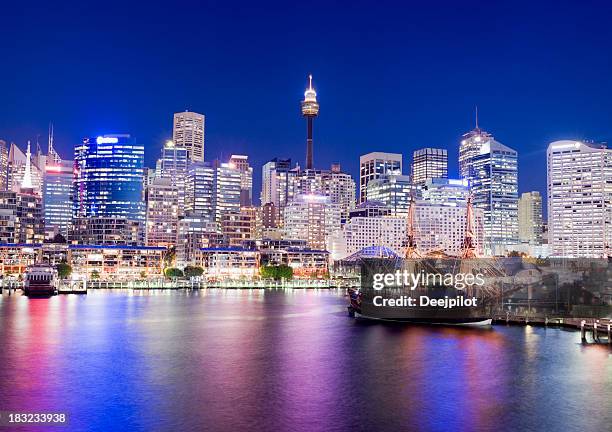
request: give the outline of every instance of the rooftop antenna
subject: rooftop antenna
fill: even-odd
[[[475,109],[475,129],[479,129],[478,120],[478,107],[476,104]]]

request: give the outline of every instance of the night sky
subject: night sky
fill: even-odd
[[[173,112],[187,109],[206,114],[206,159],[228,158],[231,153],[248,154],[255,169],[254,197],[259,197],[261,164],[274,157],[290,157],[304,165],[306,124],[298,107],[311,72],[322,109],[315,123],[315,167],[326,168],[335,160],[357,178],[359,155],[372,151],[403,152],[406,174],[412,151],[425,145],[449,149],[450,174],[456,176],[459,137],[474,126],[474,105],[480,108],[480,127],[492,133],[501,142],[519,151],[520,191],[545,190],[545,153],[548,142],[561,138],[609,141],[612,136],[612,11],[611,2],[454,2],[304,2],[291,6],[257,1],[233,2],[98,2],[94,8],[82,2],[28,2],[27,6],[3,1],[0,13],[0,138],[21,145],[38,134],[45,149],[48,122],[55,123],[57,149],[64,158],[71,158],[73,146],[83,137],[107,133],[130,133],[146,148],[146,164],[153,166],[164,140],[171,137]]]

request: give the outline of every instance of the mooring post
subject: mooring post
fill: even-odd
[[[549,325],[548,324],[548,318],[549,317],[545,316],[545,326]]]
[[[581,331],[581,340],[584,344],[585,343],[587,342],[586,338],[586,334],[585,325],[586,321],[584,320],[582,320],[580,325]]]
[[[595,342],[598,342],[598,323],[594,321],[593,324],[593,338]]]
[[[612,327],[609,323],[607,326],[607,332],[608,344],[611,344],[612,346],[612,337],[611,339],[612,334],[611,329]]]

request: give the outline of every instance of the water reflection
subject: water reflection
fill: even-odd
[[[612,398],[612,358],[608,347],[583,347],[576,332],[530,327],[495,327],[489,330],[368,323],[348,318],[340,291],[211,290],[172,292],[95,291],[86,296],[61,296],[46,300],[30,300],[19,296],[3,297],[0,303],[0,335],[4,346],[0,354],[0,409],[69,411],[72,430],[302,430],[307,431],[380,430],[606,430],[612,418],[604,405],[592,402]]]

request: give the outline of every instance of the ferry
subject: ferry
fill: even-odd
[[[24,287],[24,292],[26,296],[42,296],[44,297],[58,294],[58,277],[57,270],[52,266],[44,264],[36,264],[26,268]]]

